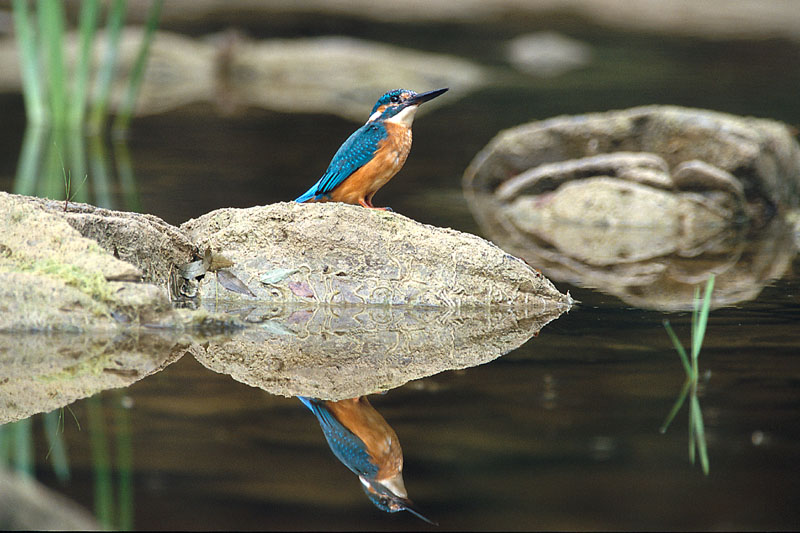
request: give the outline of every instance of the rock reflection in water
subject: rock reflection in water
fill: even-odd
[[[89,397],[100,391],[128,386],[164,368],[178,359],[186,352],[190,343],[177,341],[174,334],[135,331],[126,333],[96,332],[90,335],[30,333],[0,334],[0,425],[68,405],[76,400]]]
[[[239,310],[239,316],[251,325],[233,336],[192,347],[192,352],[199,362],[211,370],[229,375],[238,381],[281,396],[305,396],[330,400],[343,400],[398,387],[407,382],[449,370],[467,368],[486,363],[520,346],[564,311],[556,309],[544,312],[523,308],[468,308],[452,309],[424,307],[380,306],[320,306],[308,308],[286,307],[253,307]]]
[[[692,308],[695,287],[704,282],[712,272],[718,278],[711,306],[715,308],[755,299],[764,287],[787,273],[797,252],[793,226],[781,217],[775,217],[764,226],[757,228],[728,227],[709,235],[709,240],[685,247],[678,242],[666,247],[649,228],[589,227],[568,222],[550,222],[546,224],[519,224],[513,206],[503,206],[491,195],[472,195],[470,204],[488,237],[508,252],[524,259],[541,270],[550,279],[598,289],[638,308],[661,310],[687,310]]]
[[[300,396],[301,402],[312,411],[317,418],[330,448],[336,457],[353,472],[358,476],[364,490],[371,502],[381,510],[392,513],[402,511],[408,511],[428,523],[435,524],[419,512],[408,497],[402,474],[403,462],[402,450],[397,436],[394,430],[369,402],[366,396],[336,401],[319,400]]]

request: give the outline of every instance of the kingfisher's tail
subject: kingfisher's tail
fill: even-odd
[[[301,396],[297,396],[298,399],[308,408],[313,412],[315,411],[314,406],[314,401],[312,398]],[[300,201],[299,199],[295,201]]]
[[[295,202],[299,203],[303,203],[308,201],[314,199],[314,195],[312,190],[310,190],[305,193],[299,197],[295,199]]]

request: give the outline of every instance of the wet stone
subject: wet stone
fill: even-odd
[[[670,106],[648,106],[619,111],[553,118],[523,125],[501,132],[475,157],[465,173],[463,183],[470,208],[487,235],[510,252],[537,266],[550,278],[588,285],[618,295],[633,305],[661,309],[691,309],[694,284],[716,272],[720,302],[734,302],[753,293],[753,284],[764,286],[775,272],[785,269],[790,250],[775,245],[786,240],[787,224],[781,220],[800,206],[800,148],[788,126],[773,121]],[[775,268],[754,269],[743,250],[770,252],[759,261]],[[680,276],[688,258],[708,269]]]
[[[245,209],[220,209],[180,226],[200,248],[223,252],[235,263],[229,270],[253,292],[253,297],[224,290],[213,276],[206,276],[199,287],[203,300],[233,299],[320,304],[356,304],[415,305],[446,307],[491,306],[497,305],[527,307],[543,311],[568,308],[572,299],[557,290],[546,278],[523,262],[481,238],[465,233],[418,223],[399,214],[334,203],[304,204],[289,202]]]

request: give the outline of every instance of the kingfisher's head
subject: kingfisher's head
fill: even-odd
[[[375,506],[384,511],[390,513],[395,513],[401,511],[407,511],[424,521],[434,525],[438,524],[421,514],[411,500],[407,498],[407,493],[403,481],[402,474],[399,472],[392,477],[381,481],[368,479],[363,476],[359,476],[364,491]]]
[[[423,93],[417,93],[413,91],[404,89],[396,89],[388,92],[381,96],[375,105],[372,111],[368,122],[380,121],[390,121],[399,123],[410,127],[417,109],[421,104],[442,94],[448,90],[448,87],[436,90],[430,91]]]

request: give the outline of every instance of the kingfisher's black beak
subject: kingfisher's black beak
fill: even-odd
[[[417,94],[406,101],[406,105],[418,105],[437,97],[449,90],[449,88],[444,88]]]

